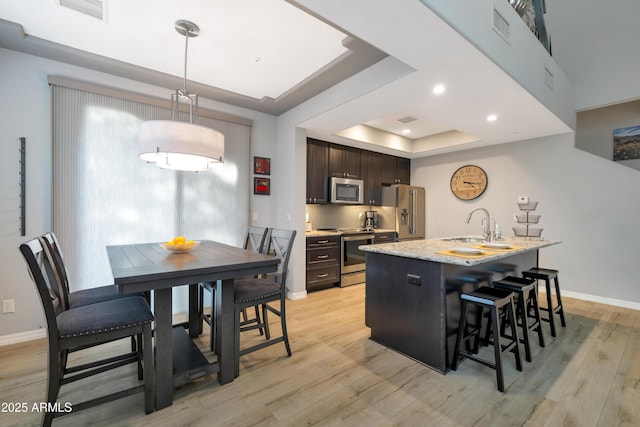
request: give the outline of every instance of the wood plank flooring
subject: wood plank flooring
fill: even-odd
[[[505,355],[505,394],[497,392],[494,371],[470,361],[464,361],[458,371],[442,375],[368,339],[369,331],[364,325],[364,285],[335,288],[309,294],[307,299],[287,302],[288,322],[293,356],[289,359],[282,344],[242,357],[240,377],[230,384],[221,387],[212,377],[200,379],[175,391],[173,406],[149,415],[144,414],[142,393],[55,420],[53,425],[132,426],[515,426],[640,426],[640,312],[563,297],[568,328],[559,328],[558,338],[553,339],[544,323],[547,345],[543,350],[535,343],[532,363],[524,362],[524,372],[516,372],[512,356]],[[40,415],[31,411],[31,405],[44,400],[47,352],[45,339],[0,348],[0,403],[27,403],[28,412],[0,412],[0,426],[31,426],[40,423]],[[130,365],[104,377],[66,386],[60,398],[61,402],[75,402],[135,381],[135,368]],[[262,338],[252,331],[242,335],[243,346]],[[128,347],[129,340],[111,344],[103,352]],[[205,350],[209,339],[205,333],[198,342]]]

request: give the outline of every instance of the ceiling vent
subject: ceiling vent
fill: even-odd
[[[101,20],[103,20],[103,0],[59,0],[59,4],[64,7],[74,10]]]
[[[494,8],[493,11],[493,29],[508,43],[510,43],[510,25],[508,21],[503,17],[503,15]]]
[[[405,117],[398,119],[398,121],[405,124],[410,123],[417,120],[416,118],[409,116],[405,116]]]

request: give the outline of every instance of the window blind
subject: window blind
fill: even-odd
[[[137,130],[142,121],[157,119],[170,119],[170,109],[146,103],[69,87],[51,84],[52,96],[53,157],[52,202],[52,227],[59,239],[69,272],[72,291],[112,283],[113,279],[105,250],[105,245],[141,242],[162,242],[180,234],[196,240],[209,239],[238,246],[242,244],[249,222],[251,126],[214,118],[200,116],[198,124],[214,128],[225,135],[225,161],[204,172],[194,173],[162,169],[138,159]],[[186,311],[186,298],[184,292],[175,295],[174,312]]]

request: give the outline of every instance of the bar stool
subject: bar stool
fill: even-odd
[[[532,268],[521,273],[523,277],[533,279],[545,281],[546,291],[547,307],[540,307],[540,310],[548,312],[548,319],[542,318],[542,320],[550,323],[551,336],[556,337],[556,331],[553,313],[558,313],[560,317],[562,327],[566,327],[566,325],[561,296],[558,277],[559,271],[550,269],[538,268]],[[551,287],[551,280],[554,280],[557,304],[555,307],[552,300]]]
[[[497,387],[500,392],[504,392],[504,381],[501,355],[503,351],[510,350],[514,352],[517,370],[522,372],[522,362],[520,356],[513,298],[514,294],[510,291],[483,286],[474,291],[461,294],[461,315],[453,358],[452,370],[456,370],[460,361],[465,358],[475,361],[496,370]],[[466,320],[470,304],[478,307],[482,314],[486,308],[490,310],[490,323],[487,327],[489,328],[491,324],[495,325],[493,328],[494,362],[476,356],[480,340],[481,324],[476,325],[472,330],[467,332]],[[504,322],[507,315],[513,333],[510,342],[504,345],[500,342],[501,318]],[[475,338],[473,352],[461,351],[462,343]]]
[[[535,280],[532,279],[509,276],[497,281],[493,282],[493,287],[500,289],[504,289],[513,292],[517,298],[516,305],[516,318],[520,320],[520,326],[522,327],[523,337],[521,341],[524,345],[525,351],[525,358],[528,363],[532,361],[530,340],[529,337],[529,330],[537,332],[540,346],[545,346],[538,303]],[[533,322],[530,322],[529,312],[533,309]]]

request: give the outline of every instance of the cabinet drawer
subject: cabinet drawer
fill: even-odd
[[[387,233],[376,233],[375,235],[374,244],[381,243],[385,243],[394,242],[395,240],[395,233],[391,232]]]
[[[315,285],[326,283],[335,283],[339,282],[339,268],[338,264],[333,266],[328,266],[317,268],[307,269],[306,274],[306,278],[307,288],[311,287]]]
[[[306,261],[309,266],[320,263],[338,263],[339,255],[339,248],[336,246],[333,247],[321,248],[310,250],[306,252],[307,257]]]
[[[306,242],[308,248],[315,248],[329,246],[338,246],[339,236],[316,236],[314,237],[307,237]]]

